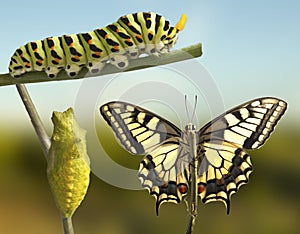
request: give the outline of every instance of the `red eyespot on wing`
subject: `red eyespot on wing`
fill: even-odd
[[[198,194],[199,194],[205,191],[206,186],[203,184],[198,184]]]
[[[187,185],[183,184],[179,184],[177,187],[178,187],[178,191],[182,194],[186,194],[188,190],[188,189]]]

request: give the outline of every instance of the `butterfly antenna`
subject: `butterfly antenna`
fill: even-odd
[[[187,95],[185,95],[185,106],[187,117],[190,123],[192,122],[195,116],[197,103],[198,100],[197,95],[195,95],[195,99],[194,104],[192,115],[190,117],[187,105]]]
[[[194,119],[196,111],[197,101],[197,95],[195,95],[195,98],[193,111],[191,121]]]
[[[191,121],[188,110],[187,105],[187,95],[185,95],[185,104],[186,114],[189,122],[191,122]]]

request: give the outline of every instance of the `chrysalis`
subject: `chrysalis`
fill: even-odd
[[[52,121],[54,125],[53,134],[51,138],[51,146],[49,150],[48,159],[47,175],[50,186],[57,206],[65,218],[72,216],[72,215],[83,200],[88,188],[89,183],[90,167],[89,168],[90,163],[86,147],[86,131],[79,126],[75,119],[73,109],[69,108],[66,112],[53,112]]]

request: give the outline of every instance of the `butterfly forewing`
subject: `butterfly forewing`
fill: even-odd
[[[254,149],[260,147],[268,138],[280,118],[284,113],[287,107],[286,102],[275,98],[259,98],[243,104],[232,109],[226,113],[216,118],[202,128],[199,133],[203,141],[208,141],[213,138],[218,138],[224,141],[232,143],[244,149]]]
[[[146,154],[153,151],[157,147],[166,140],[173,137],[181,137],[181,131],[177,127],[166,120],[142,108],[123,102],[111,102],[104,105],[100,108],[100,112],[106,121],[111,127],[122,146],[132,154]]]

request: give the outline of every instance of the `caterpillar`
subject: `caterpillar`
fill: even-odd
[[[55,78],[58,73],[62,70],[66,71],[69,77],[75,77],[83,67],[87,67],[91,73],[98,74],[106,64],[110,63],[120,69],[126,68],[129,64],[129,60],[138,58],[141,54],[158,55],[169,52],[176,42],[178,38],[178,32],[182,31],[186,22],[186,15],[183,14],[176,26],[172,27],[169,22],[162,16],[153,12],[141,12],[122,16],[117,21],[102,28],[95,29],[91,32],[50,37],[25,44],[16,50],[12,56],[9,65],[9,72],[12,77],[19,77],[23,74],[32,70],[39,71],[45,71],[49,78]]]

